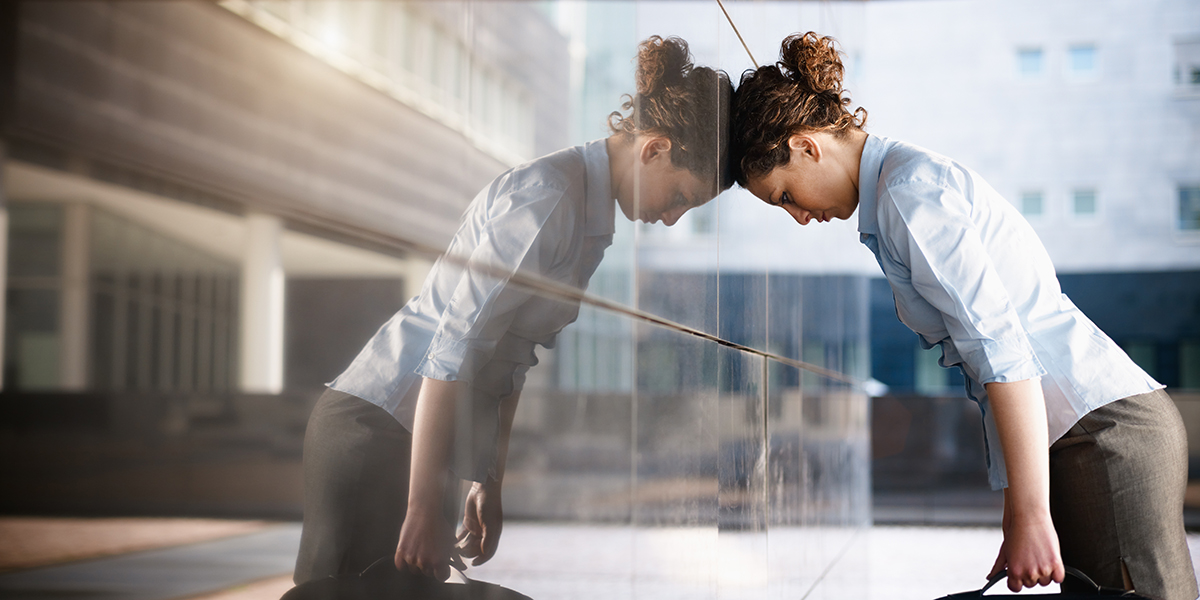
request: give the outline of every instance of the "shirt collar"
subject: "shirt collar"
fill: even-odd
[[[587,174],[586,187],[585,222],[585,236],[601,235],[611,235],[615,233],[615,215],[616,203],[611,190],[611,177],[609,160],[605,137],[588,143],[583,146],[583,156]]]
[[[858,207],[859,219],[859,233],[873,235],[879,234],[876,209],[878,192],[878,182],[887,148],[887,138],[872,135],[868,135],[861,157],[859,172],[859,203]]]

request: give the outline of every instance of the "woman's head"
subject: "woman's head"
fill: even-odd
[[[730,111],[733,89],[727,74],[722,71],[694,65],[686,42],[680,38],[652,36],[639,44],[636,75],[636,94],[624,97],[622,108],[627,113],[613,112],[609,117],[609,126],[619,144],[630,149],[640,176],[631,178],[617,194],[622,209],[629,218],[651,222],[659,220],[671,225],[688,209],[704,204],[720,192],[732,186],[734,179],[729,159]]]
[[[828,134],[835,138],[842,138],[853,132],[861,131],[867,116],[866,110],[860,107],[851,112],[848,108],[851,102],[842,86],[844,70],[833,38],[809,33],[790,35],[783,41],[778,62],[743,74],[733,102],[732,166],[737,182],[744,187],[752,180],[764,177],[776,168],[791,163],[793,144],[790,139],[798,134]]]

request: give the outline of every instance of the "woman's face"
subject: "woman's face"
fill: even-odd
[[[711,183],[704,181],[690,170],[675,167],[670,160],[669,146],[650,154],[636,166],[632,184],[625,190],[618,191],[618,203],[628,220],[639,220],[645,223],[661,222],[668,226],[675,224],[684,213],[693,208],[703,205],[715,197],[716,191]]]
[[[853,215],[858,203],[857,189],[845,170],[825,150],[830,147],[831,137],[823,134],[795,135],[789,141],[791,155],[788,163],[777,167],[766,175],[748,181],[747,189],[769,205],[782,207],[799,225],[807,225],[810,221],[827,222],[836,219],[848,219]]]

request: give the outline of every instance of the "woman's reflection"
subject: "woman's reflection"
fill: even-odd
[[[526,372],[536,361],[534,345],[551,346],[558,332],[577,318],[578,304],[538,296],[495,274],[520,270],[584,289],[613,238],[616,207],[629,219],[673,225],[687,210],[704,204],[733,183],[725,162],[729,103],[733,89],[725,73],[692,64],[686,41],[654,36],[639,44],[635,93],[609,119],[611,136],[548,155],[504,172],[480,192],[468,208],[446,253],[434,266],[419,295],[382,326],[345,372],[329,385],[310,417],[304,445],[305,504],[302,539],[294,579],[298,583],[334,575],[358,573],[382,556],[393,556],[396,568],[444,580],[458,554],[482,564],[496,552],[502,525],[501,492],[509,433]],[[458,481],[449,472],[471,481],[457,543],[443,507]]]

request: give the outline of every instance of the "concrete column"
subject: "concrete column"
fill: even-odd
[[[90,227],[91,210],[88,205],[80,203],[70,203],[64,207],[63,238],[60,337],[60,388],[69,391],[84,391],[88,384],[89,333]]]
[[[6,174],[6,141],[0,136],[0,390],[4,390],[4,368],[6,358],[4,352],[7,345],[7,336],[5,324],[7,289],[7,257],[9,241],[9,221],[7,207]],[[0,100],[0,110],[5,106]],[[0,18],[0,25],[4,22]],[[5,30],[0,26],[0,31]]]
[[[4,350],[6,346],[6,329],[5,324],[7,288],[7,258],[9,231],[9,221],[7,207],[4,201],[3,178],[0,176],[0,390],[4,389],[4,371],[5,359]],[[0,153],[0,172],[5,167]]]
[[[281,252],[282,221],[277,217],[264,214],[251,214],[246,218],[247,235],[242,264],[240,326],[240,369],[239,378],[241,391],[251,393],[280,393],[283,387],[284,309],[284,277]]]

